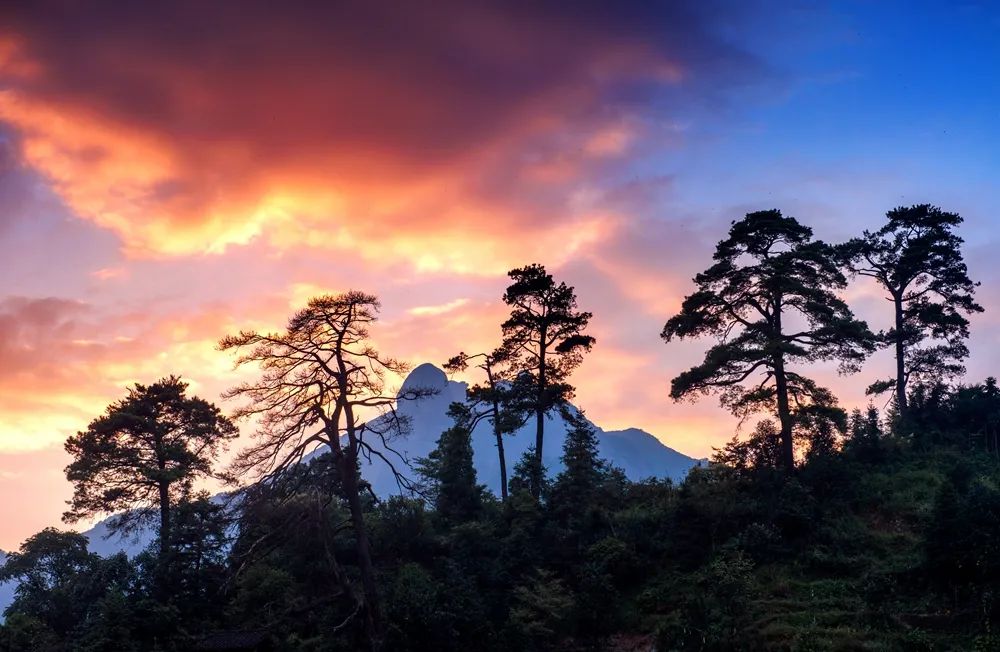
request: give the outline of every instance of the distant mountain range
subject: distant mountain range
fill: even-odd
[[[440,368],[428,363],[416,367],[405,380],[401,391],[413,388],[434,389],[437,394],[414,401],[399,401],[398,412],[410,421],[410,433],[389,443],[412,464],[418,458],[427,456],[435,447],[439,435],[453,424],[447,413],[449,404],[466,400],[467,384],[450,380]],[[606,431],[596,426],[601,456],[615,466],[621,468],[629,479],[635,481],[651,478],[682,480],[691,468],[705,462],[681,453],[665,445],[652,435],[638,428],[613,431]],[[489,423],[483,421],[473,432],[474,462],[480,482],[496,494],[500,493],[499,464],[494,437]],[[152,542],[154,534],[150,529],[130,538],[109,537],[106,519],[84,533],[90,540],[90,549],[104,557],[122,551],[134,556]],[[550,475],[555,476],[563,467],[560,459],[568,427],[561,415],[552,414],[546,423],[543,461]],[[379,497],[385,497],[401,493],[390,469],[378,459],[368,461],[362,460],[361,471]],[[533,420],[504,439],[508,473],[536,439]],[[7,607],[13,597],[13,587],[0,584],[0,612]],[[409,479],[416,480],[416,475],[411,466],[397,464],[397,470],[404,472]]]

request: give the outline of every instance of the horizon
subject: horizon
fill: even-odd
[[[508,270],[535,262],[575,289],[598,342],[572,377],[577,405],[604,430],[640,428],[691,458],[704,458],[735,435],[739,421],[710,398],[674,403],[669,379],[701,360],[707,341],[663,342],[659,335],[734,220],[751,211],[778,208],[833,244],[878,227],[895,206],[928,203],[963,215],[964,256],[986,312],[973,316],[965,382],[980,382],[1000,369],[1000,267],[995,264],[1000,210],[997,118],[1000,11],[986,3],[848,3],[818,9],[791,3],[682,3],[667,7],[625,2],[609,13],[598,3],[582,3],[571,16],[555,3],[505,12],[493,6],[442,3],[433,9],[386,11],[378,3],[334,11],[301,5],[274,16],[250,2],[239,12],[192,3],[124,10],[113,2],[68,7],[41,2],[0,9],[0,396],[0,549],[9,550],[45,526],[57,526],[71,492],[62,443],[123,396],[128,386],[176,373],[191,383],[191,392],[231,411],[219,394],[245,376],[216,345],[221,337],[249,328],[277,329],[312,296],[354,288],[379,295],[384,310],[372,333],[380,351],[413,364],[441,364],[460,351],[490,350],[499,342]],[[891,372],[892,356],[881,350],[856,375],[841,377],[830,363],[809,369],[848,409],[868,405],[864,387]],[[858,279],[843,296],[875,330],[888,327],[891,316],[875,286]]]

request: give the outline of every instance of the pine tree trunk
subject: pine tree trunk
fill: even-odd
[[[539,342],[539,373],[537,394],[536,419],[535,469],[532,475],[532,482],[531,491],[534,498],[539,500],[541,493],[541,488],[543,460],[544,421],[546,409],[545,401],[546,385],[546,353],[545,344],[546,334],[543,329]]]
[[[508,498],[507,473],[504,447],[503,442],[503,434],[499,425],[500,414],[498,401],[493,400],[493,428],[498,450],[499,465],[501,484],[501,497],[503,502],[506,502]]]
[[[169,497],[169,484],[161,481],[158,487],[159,491],[160,529],[159,532],[159,560],[161,567],[166,561],[169,545],[171,525]]]
[[[544,434],[544,409],[540,403],[536,411],[536,432],[535,455],[535,467],[532,471],[531,482],[531,491],[533,498],[539,499],[541,492],[541,478],[540,478],[542,466],[542,449]]]
[[[897,294],[894,298],[895,318],[895,345],[896,367],[896,402],[900,420],[905,420],[907,409],[905,362],[905,352],[903,310],[901,296]]]
[[[162,481],[158,485],[160,518],[158,558],[157,558],[154,589],[159,599],[165,601],[169,598],[168,583],[168,569],[169,547],[171,536],[171,518],[169,498],[169,484]],[[160,464],[161,473],[166,464]]]
[[[787,380],[784,365],[783,353],[780,349],[774,354],[773,367],[775,378],[776,399],[780,424],[781,460],[786,473],[793,473],[795,466],[792,420],[789,402]],[[775,309],[773,320],[774,336],[776,345],[780,347],[782,343],[781,301],[779,297],[774,297]]]
[[[497,398],[497,384],[492,371],[492,360],[488,358],[483,368],[486,372],[489,385],[493,411],[492,425],[497,444],[501,485],[501,494],[502,502],[506,502],[508,498],[507,473],[505,454],[502,437],[503,433],[500,427],[500,404]]]
[[[791,473],[794,469],[794,447],[792,423],[788,395],[787,381],[782,359],[779,355],[774,367],[777,405],[780,424],[781,460],[786,472]]]
[[[355,536],[355,542],[364,598],[364,624],[371,651],[378,652],[382,649],[383,640],[381,612],[374,566],[371,555],[370,542],[367,533],[359,491],[358,473],[355,460],[349,455],[343,455],[341,459],[341,473],[343,490],[348,504]]]

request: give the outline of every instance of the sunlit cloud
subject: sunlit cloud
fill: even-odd
[[[409,314],[416,316],[439,316],[450,312],[467,304],[470,300],[466,298],[459,298],[444,304],[429,306],[418,306],[408,309]]]
[[[708,33],[706,16],[686,9],[649,8],[640,3],[608,13],[597,7],[580,7],[575,21],[564,21],[544,5],[520,12],[502,12],[488,5],[446,2],[432,11],[359,6],[347,9],[354,21],[316,5],[276,17],[263,5],[248,2],[223,36],[198,29],[217,8],[180,4],[169,21],[193,29],[163,33],[158,10],[124,15],[110,5],[88,8],[86,19],[130,23],[101,37],[86,30],[60,30],[61,21],[72,19],[69,7],[58,19],[39,6],[8,12],[13,31],[0,48],[0,120],[16,128],[26,163],[43,173],[75,213],[117,234],[130,258],[214,255],[261,240],[282,253],[305,247],[361,253],[372,266],[404,260],[417,271],[494,275],[516,264],[545,257],[554,266],[610,235],[616,217],[573,208],[566,199],[651,130],[631,102],[637,94],[653,95],[694,79],[740,75],[754,68],[752,60]],[[381,33],[399,21],[407,26],[375,56],[365,56],[372,41],[358,36],[357,29]],[[441,60],[451,47],[463,52],[465,62]],[[273,56],[264,66],[246,65],[263,50]],[[145,31],[150,37],[138,42],[129,35]],[[478,69],[490,72],[486,84]]]
[[[121,279],[128,276],[128,270],[123,267],[103,267],[90,273],[95,278],[101,281],[107,281],[115,279]]]

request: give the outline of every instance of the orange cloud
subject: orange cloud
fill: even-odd
[[[403,260],[417,270],[493,275],[517,264],[543,257],[555,266],[611,234],[618,218],[601,211],[579,209],[572,200],[594,175],[624,155],[649,127],[635,116],[633,98],[732,69],[745,70],[746,58],[710,36],[706,16],[689,10],[628,5],[609,13],[596,6],[578,6],[572,22],[545,4],[505,12],[487,4],[449,3],[422,8],[363,3],[338,9],[320,4],[275,11],[265,3],[247,2],[235,13],[199,3],[121,13],[113,3],[45,9],[45,3],[5,11],[7,30],[0,47],[0,119],[16,129],[26,163],[43,173],[76,214],[116,233],[132,258],[215,254],[258,240],[286,253],[302,247],[359,252],[371,263]],[[203,29],[224,20],[225,32]]]
[[[470,193],[459,177],[463,169],[430,171],[414,180],[391,179],[386,182],[347,178],[339,184],[311,171],[299,170],[296,165],[271,169],[244,160],[228,161],[229,151],[205,151],[200,155],[210,160],[223,192],[199,200],[173,188],[202,182],[185,178],[191,166],[184,153],[164,138],[147,131],[133,131],[72,108],[55,108],[9,91],[0,91],[0,118],[20,129],[26,163],[45,173],[57,191],[76,213],[119,234],[130,257],[216,254],[259,238],[280,251],[304,247],[358,252],[372,262],[404,260],[420,271],[453,271],[461,273],[496,274],[519,262],[547,255],[556,265],[583,248],[609,236],[616,218],[598,213],[580,214],[566,207],[546,217],[530,210],[495,203]],[[334,169],[341,161],[314,161],[315,167]]]
[[[165,318],[155,313],[143,314],[108,313],[81,302],[53,298],[33,299],[15,297],[0,300],[0,452],[37,450],[58,445],[70,434],[85,427],[134,382],[148,382],[175,372],[191,380],[194,391],[206,390],[206,398],[214,401],[223,385],[233,379],[231,361],[217,353],[214,346],[220,335],[238,329],[229,310],[204,311],[196,314]],[[257,308],[266,310],[272,303],[257,301]]]

